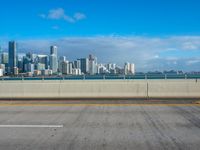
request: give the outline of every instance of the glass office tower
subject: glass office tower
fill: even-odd
[[[17,49],[17,45],[15,41],[10,41],[9,44],[9,65],[8,63],[9,70],[8,70],[10,74],[14,74],[14,71],[17,66],[17,58],[16,53]]]

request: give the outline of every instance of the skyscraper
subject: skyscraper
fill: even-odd
[[[89,74],[92,75],[96,74],[97,72],[97,58],[92,55],[89,55]]]
[[[81,61],[80,60],[76,60],[75,62],[74,60],[74,68],[79,69],[81,68]]]
[[[87,74],[89,69],[89,63],[88,58],[83,58],[79,59],[80,61],[80,68],[82,73]]]
[[[14,74],[14,68],[18,67],[17,66],[17,61],[16,57],[17,59],[16,54],[17,49],[16,42],[14,41],[10,41],[9,44],[9,63],[8,68],[9,66],[9,72],[10,74]]]
[[[57,51],[57,46],[51,46],[50,49],[50,60],[49,58],[50,64],[50,69],[51,69],[53,73],[57,73],[58,71],[58,66]]]
[[[124,74],[135,74],[135,65],[133,64],[129,64],[131,63],[126,62],[124,66]]]
[[[2,53],[2,49],[0,45],[0,56]],[[2,62],[2,57],[0,57],[0,65]]]
[[[61,63],[61,70],[62,74],[70,74],[70,76],[73,72],[73,68],[72,67],[73,63],[72,62],[64,61]]]
[[[48,55],[37,55],[36,60],[37,63],[40,63],[45,65],[45,69],[50,69],[48,68],[49,66],[48,61],[49,63],[49,59]]]
[[[72,74],[73,66],[73,62],[69,62],[69,74]]]
[[[60,58],[59,56],[58,65],[58,69],[59,73],[62,73],[62,63],[66,61],[66,56],[61,56]]]
[[[5,53],[5,52],[1,54],[1,63],[7,65],[8,63],[8,53]]]
[[[68,61],[62,61],[61,64],[60,68],[60,72],[63,74],[69,74],[69,65]]]

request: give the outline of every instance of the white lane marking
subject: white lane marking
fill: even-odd
[[[61,128],[64,126],[62,125],[0,125],[0,128]]]

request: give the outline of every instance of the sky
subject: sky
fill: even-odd
[[[58,55],[66,55],[69,61],[80,57],[87,57],[90,52],[98,57],[99,62],[106,63],[112,62],[122,65],[126,61],[131,63],[135,63],[137,71],[173,70],[194,71],[200,71],[200,1],[198,0],[0,0],[0,44],[5,52],[8,46],[7,41],[14,40],[18,42],[18,52],[22,53],[30,51],[36,53],[48,54],[50,45],[57,45],[59,49]]]

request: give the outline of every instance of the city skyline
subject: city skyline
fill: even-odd
[[[91,54],[90,53],[88,58],[77,58],[76,60],[70,61],[65,57],[67,56],[58,56],[58,47],[55,45],[51,45],[49,48],[49,54],[47,55],[40,54],[36,54],[29,52],[19,55],[17,51],[18,47],[18,45],[16,41],[9,41],[8,44],[8,49],[9,49],[8,53],[2,52],[1,50],[0,55],[0,76],[30,76],[28,77],[35,76],[45,76],[76,75],[87,75],[108,74],[123,75],[121,74],[128,75],[134,75],[135,73],[135,65],[131,63],[125,62],[124,66],[122,67],[119,66],[114,63],[105,64],[99,63],[98,64],[97,57]]]
[[[65,55],[71,60],[77,59],[74,57],[84,57],[88,54],[93,54],[97,56],[100,61],[105,63],[114,62],[121,65],[126,61],[133,62],[137,65],[137,71],[167,70],[199,71],[200,61],[200,11],[198,7],[200,2],[196,0],[178,0],[174,1],[170,0],[165,2],[157,0],[150,1],[146,0],[137,1],[133,0],[118,1],[110,0],[101,0],[92,1],[88,0],[84,1],[78,0],[73,1],[69,0],[58,0],[46,1],[32,0],[28,1],[22,0],[17,0],[14,2],[10,0],[1,0],[0,13],[1,22],[0,37],[0,44],[5,52],[7,49],[7,41],[14,40],[19,43],[19,52],[23,53],[29,51],[36,53],[48,54],[48,49],[49,45],[57,45],[59,49],[58,55]]]

